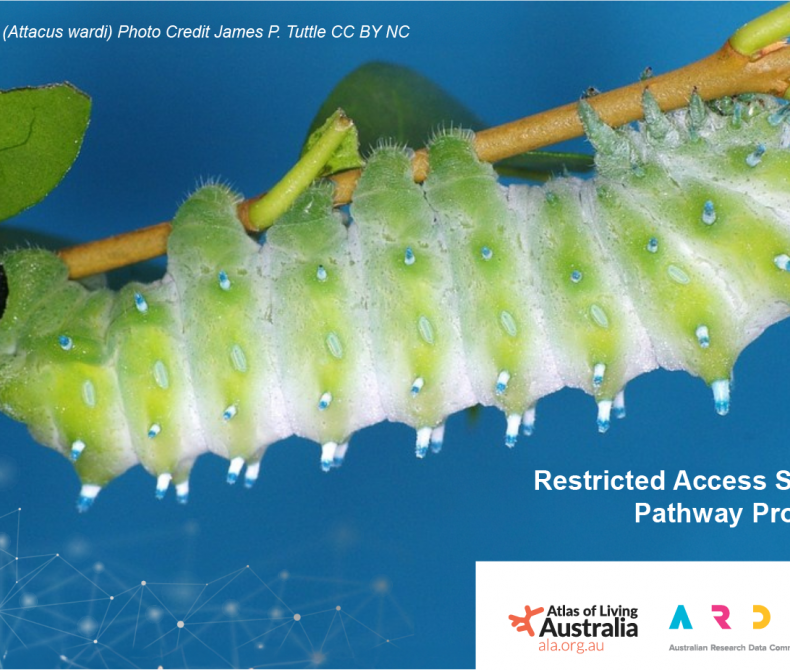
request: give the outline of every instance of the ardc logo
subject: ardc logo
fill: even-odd
[[[689,630],[693,629],[690,618],[686,610],[685,606],[681,604],[677,606],[675,613],[669,627],[672,630],[684,629]],[[723,630],[732,629],[728,622],[730,611],[726,605],[712,605],[711,609],[714,619]],[[771,621],[771,613],[767,607],[760,605],[754,605],[752,609],[755,614],[759,614],[761,619],[753,622],[752,629],[762,629],[767,627]]]
[[[530,622],[532,616],[543,612],[544,608],[540,607],[532,611],[527,604],[525,607],[525,616],[521,617],[514,615],[509,615],[509,619],[511,620],[511,627],[517,627],[518,632],[528,631],[530,636],[534,638],[534,632]]]

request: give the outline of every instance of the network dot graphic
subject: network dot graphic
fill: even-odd
[[[147,567],[143,579],[106,561],[91,559],[90,547],[77,541],[67,552],[26,554],[21,508],[0,516],[0,667],[114,668],[171,668],[360,667],[387,664],[387,649],[410,643],[414,626],[392,595],[393,586],[385,576],[361,581],[307,575],[281,568],[264,575],[252,562],[208,581],[175,582],[161,581]]]

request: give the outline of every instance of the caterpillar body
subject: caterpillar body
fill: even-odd
[[[417,457],[442,448],[446,416],[477,403],[500,408],[506,415],[506,445],[533,430],[537,400],[565,386],[580,388],[596,398],[598,430],[607,431],[611,417],[625,416],[623,389],[629,380],[656,367],[688,370],[712,387],[716,412],[727,414],[732,367],[739,353],[768,326],[790,314],[790,129],[788,107],[764,96],[706,105],[695,95],[685,110],[664,115],[646,91],[644,123],[637,128],[611,129],[582,101],[579,110],[600,169],[595,179],[558,178],[543,186],[500,185],[491,166],[476,159],[469,132],[440,132],[429,145],[430,173],[423,186],[412,182],[408,150],[384,145],[371,154],[356,190],[350,220],[332,209],[332,187],[320,183],[308,189],[259,243],[248,237],[236,215],[237,195],[219,184],[202,187],[177,211],[168,245],[168,273],[160,282],[91,291],[67,279],[67,269],[57,256],[42,250],[8,251],[1,258],[8,294],[0,325],[0,401],[3,412],[27,424],[35,439],[71,458],[83,483],[77,508],[87,509],[103,486],[138,462],[157,478],[156,496],[163,497],[172,482],[179,502],[188,500],[190,468],[206,450],[230,459],[228,482],[235,482],[243,470],[246,486],[256,481],[265,447],[294,433],[320,443],[323,470],[341,465],[353,432],[386,419],[415,427]]]

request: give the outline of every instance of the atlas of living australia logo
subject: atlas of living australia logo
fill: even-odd
[[[600,652],[605,650],[605,638],[638,638],[638,608],[619,605],[594,605],[586,607],[576,607],[561,605],[551,605],[546,612],[543,606],[532,609],[529,605],[524,605],[525,615],[509,614],[510,625],[520,632],[527,632],[531,638],[537,635],[540,640],[538,650],[543,651],[575,652],[581,654],[587,652]],[[533,618],[545,611],[546,614],[542,621]]]

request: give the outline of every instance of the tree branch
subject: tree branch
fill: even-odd
[[[644,89],[649,88],[663,110],[667,111],[685,106],[694,90],[705,100],[746,93],[763,93],[782,97],[787,94],[790,80],[790,46],[780,43],[768,44],[764,41],[789,32],[790,10],[784,6],[758,19],[741,29],[717,52],[701,60],[674,71],[596,96],[589,102],[605,122],[616,127],[642,118],[641,100]],[[573,138],[584,134],[575,102],[567,105],[476,133],[475,147],[480,159],[491,162]],[[61,250],[59,254],[69,267],[71,277],[76,279],[156,257],[165,253],[170,224],[166,222],[135,231]],[[332,176],[336,184],[335,204],[350,202],[360,171],[354,170]],[[415,181],[424,181],[428,171],[427,151],[422,149],[414,153],[413,169]],[[250,221],[250,210],[265,194],[243,202],[239,207],[239,218],[250,231],[255,230]]]

